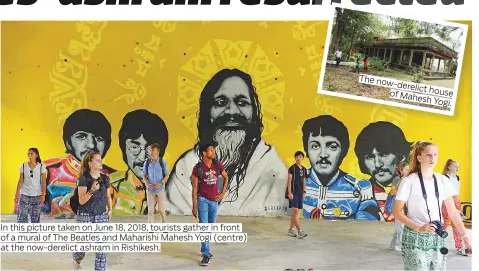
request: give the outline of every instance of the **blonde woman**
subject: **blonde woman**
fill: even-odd
[[[472,246],[463,223],[455,207],[453,198],[454,189],[446,177],[434,172],[438,157],[438,149],[433,143],[421,141],[414,145],[409,164],[410,170],[409,174],[402,180],[397,193],[394,208],[394,217],[405,225],[403,233],[402,246],[402,253],[405,270],[445,270],[447,249],[444,247],[446,234],[442,226],[442,220],[441,207],[444,201],[449,217],[457,228],[470,254],[472,254]],[[402,212],[406,203],[407,209],[406,214]]]
[[[443,169],[443,173],[449,180],[454,188],[455,195],[453,197],[454,203],[457,210],[460,215],[462,215],[461,206],[459,199],[459,194],[460,188],[459,177],[457,174],[459,168],[459,164],[455,161],[451,159],[448,159]],[[453,230],[453,234],[455,242],[455,247],[459,255],[467,256],[463,247],[463,243],[458,230],[454,223],[452,226]],[[443,204],[442,208],[442,212],[444,219],[444,227],[446,230],[450,221],[445,205]]]
[[[388,199],[394,202],[397,192],[397,190],[401,182],[402,178],[406,176],[409,171],[409,165],[405,162],[401,162],[396,168],[395,172],[397,176],[393,179],[391,189],[388,195]],[[401,252],[401,246],[402,236],[404,225],[397,219],[395,219],[395,230],[390,246],[390,248],[396,251]]]
[[[112,209],[112,202],[111,195],[112,193],[108,176],[101,173],[102,167],[103,166],[102,161],[101,154],[97,152],[87,152],[84,156],[81,163],[80,174],[78,181],[78,198],[79,204],[77,212],[77,223],[107,223],[111,219]],[[106,270],[106,252],[96,252],[95,263],[95,270]],[[73,255],[73,260],[74,270],[81,270],[81,262],[85,256],[85,252],[75,252]]]

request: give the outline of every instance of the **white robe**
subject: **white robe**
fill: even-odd
[[[285,165],[279,157],[274,147],[265,144],[264,141],[260,141],[255,150],[249,162],[243,183],[240,187],[238,193],[238,198],[233,202],[225,202],[233,196],[227,192],[218,210],[218,214],[222,215],[243,216],[273,216],[286,214],[288,202],[285,198],[285,191],[288,171]],[[169,210],[172,214],[187,215],[192,215],[192,187],[190,178],[192,173],[193,167],[198,163],[199,159],[194,149],[191,149],[177,162],[175,172],[170,175],[167,186],[168,202]],[[235,178],[229,177],[229,182],[236,182]]]

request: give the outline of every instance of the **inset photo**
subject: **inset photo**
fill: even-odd
[[[468,27],[467,25],[445,22],[429,22],[372,13],[336,7],[334,16],[330,24],[325,53],[327,57],[324,61],[318,92],[323,94],[419,110],[454,116],[454,111]]]

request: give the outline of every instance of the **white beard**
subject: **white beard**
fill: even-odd
[[[215,133],[213,139],[219,144],[215,149],[218,160],[219,160],[223,163],[224,167],[229,169],[232,166],[236,167],[241,161],[241,156],[240,149],[245,141],[246,137],[246,130],[230,130],[226,129],[218,128]]]

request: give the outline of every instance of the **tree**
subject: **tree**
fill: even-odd
[[[352,48],[354,48],[356,42],[361,41],[370,41],[376,36],[384,36],[388,34],[387,31],[388,26],[384,24],[378,16],[374,14],[346,9],[336,8],[336,12],[333,27],[332,33],[334,33],[331,42],[330,53],[332,53],[338,48],[345,53],[349,57]]]

